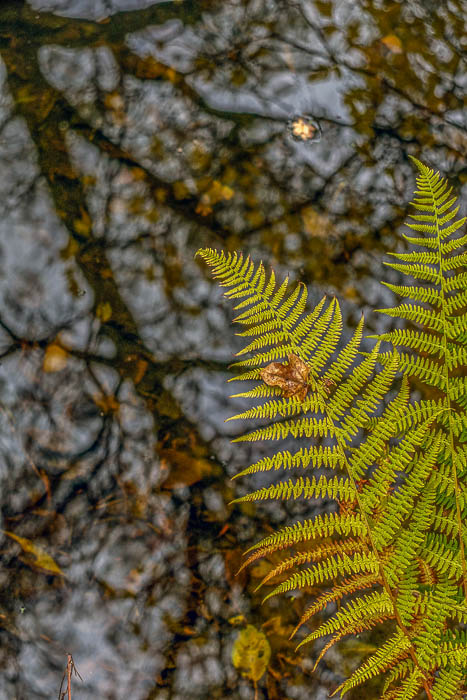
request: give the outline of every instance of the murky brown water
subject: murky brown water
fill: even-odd
[[[152,3],[148,0],[3,0],[0,6],[0,355],[0,473],[1,497],[0,628],[0,699],[57,698],[69,651],[83,680],[73,678],[73,698],[146,699],[254,698],[254,687],[231,664],[232,644],[240,626],[249,622],[265,632],[273,649],[269,669],[258,684],[258,698],[324,699],[348,669],[379,642],[374,635],[345,644],[311,673],[315,648],[296,655],[287,639],[304,601],[273,599],[261,607],[261,593],[254,593],[262,567],[235,576],[244,549],[271,527],[310,513],[310,506],[228,507],[228,502],[247,487],[229,478],[257,455],[257,449],[229,443],[240,427],[223,421],[238,408],[228,398],[228,365],[239,344],[230,325],[231,310],[194,254],[201,245],[241,250],[310,285],[312,301],[326,292],[340,296],[350,329],[365,309],[369,331],[385,321],[370,312],[389,301],[378,280],[391,278],[382,265],[383,251],[392,249],[414,185],[409,153],[444,171],[462,197],[467,179],[467,124],[463,103],[467,83],[463,3],[282,0],[179,1]],[[371,686],[352,697],[377,697]]]

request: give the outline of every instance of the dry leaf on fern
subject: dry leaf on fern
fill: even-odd
[[[308,379],[310,371],[308,366],[296,354],[288,354],[289,364],[274,362],[271,363],[261,370],[260,375],[263,381],[270,386],[279,386],[285,398],[296,397],[303,401],[307,395],[308,389]]]

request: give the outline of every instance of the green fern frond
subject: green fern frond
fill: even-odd
[[[422,247],[424,239],[429,252],[417,251],[411,253],[393,254],[406,264],[396,268],[402,272],[417,277],[418,267],[429,265],[434,276],[425,277],[431,286],[403,287],[396,285],[388,286],[397,294],[414,299],[413,304],[404,304],[381,312],[423,325],[420,331],[394,331],[379,338],[391,342],[395,347],[406,346],[413,354],[402,353],[400,366],[405,375],[413,376],[441,392],[447,411],[440,422],[446,436],[445,447],[439,456],[447,461],[450,470],[438,478],[438,501],[447,504],[444,487],[449,479],[449,497],[454,496],[453,508],[449,508],[450,517],[455,514],[456,526],[449,529],[457,531],[458,556],[455,564],[450,561],[450,555],[436,537],[430,541],[431,554],[427,551],[428,562],[440,572],[447,571],[461,581],[467,598],[467,571],[463,517],[465,505],[462,482],[466,474],[460,468],[458,453],[464,453],[467,440],[466,413],[466,379],[454,375],[467,364],[467,344],[465,340],[467,327],[467,275],[465,269],[467,262],[466,244],[467,235],[459,233],[467,218],[456,219],[459,208],[445,179],[416,159],[412,159],[419,172],[416,195],[413,204],[418,211],[410,217],[415,221],[409,227],[428,236],[416,240],[406,237],[409,242]],[[432,359],[420,356],[421,352],[430,354]],[[383,362],[390,362],[388,353]]]
[[[384,309],[378,309],[375,311],[394,317],[404,318],[415,322],[432,331],[440,332],[443,328],[443,322],[436,311],[429,311],[423,307],[410,304],[403,304],[397,307]]]
[[[367,532],[365,523],[359,515],[354,513],[326,513],[315,516],[315,518],[296,523],[291,526],[287,526],[267,536],[247,550],[246,554],[256,549],[263,549],[268,547],[281,548],[290,547],[302,542],[307,542],[311,540],[328,538],[334,535],[348,536],[350,535],[364,537]]]
[[[441,391],[445,392],[446,388],[446,378],[440,368],[439,364],[427,357],[419,356],[401,352],[399,356],[399,370],[406,376],[411,376],[416,377],[430,386],[436,387]],[[378,353],[378,362],[385,366],[391,362],[393,354],[392,352]]]
[[[288,451],[280,451],[270,457],[266,456],[232,477],[235,478],[266,471],[283,469],[286,470],[311,467],[318,469],[322,467],[327,467],[331,469],[343,468],[345,463],[343,454],[338,448],[320,445],[313,445],[307,448],[302,448],[293,454]]]
[[[415,462],[403,485],[391,494],[388,494],[384,505],[384,509],[374,527],[373,536],[378,549],[387,546],[390,542],[394,542],[394,538],[412,511],[416,500],[419,496],[430,472],[436,461],[440,443],[436,444]],[[410,434],[410,440],[406,439],[398,448],[396,462],[403,470],[404,463],[408,464],[412,457],[417,442],[421,442],[426,425],[418,428]],[[425,507],[431,502],[434,509],[434,493],[430,495]],[[417,510],[416,517],[420,518],[425,515],[424,511]],[[365,491],[362,496],[365,500]]]
[[[381,283],[394,293],[403,297],[409,297],[415,300],[438,307],[442,305],[442,298],[439,292],[435,289],[428,287],[401,285],[396,285],[385,282]]]
[[[390,666],[399,661],[403,657],[405,658],[410,647],[410,640],[399,628],[382,647],[354,671],[347,680],[338,687],[334,693],[340,692],[344,693],[383,672]]]
[[[328,419],[320,419],[312,417],[282,422],[276,422],[236,438],[231,442],[253,442],[261,440],[283,440],[291,436],[294,438],[305,438],[333,436],[334,432],[334,427],[329,423]]]
[[[440,283],[441,277],[439,271],[422,264],[412,264],[408,265],[404,264],[389,263],[385,262],[385,265],[397,271],[411,276],[417,279],[431,283],[436,285]]]
[[[293,400],[287,399],[279,400],[275,399],[249,409],[241,413],[235,415],[227,419],[226,422],[233,420],[244,419],[271,419],[278,416],[283,417],[289,417],[300,413],[313,412],[317,412],[321,409],[322,401],[318,395],[312,394],[307,397],[303,402],[297,398]]]
[[[355,494],[352,482],[345,478],[332,477],[332,479],[322,476],[317,480],[315,476],[312,479],[300,477],[295,480],[290,480],[259,489],[242,497],[236,499],[231,503],[238,502],[258,501],[266,499],[287,500],[302,498],[308,499],[315,498],[320,499],[327,498],[338,499],[341,501],[351,501],[355,500]]]
[[[432,690],[432,700],[465,700],[465,694],[467,686],[467,679],[465,671],[465,646],[464,648],[464,660],[455,666],[450,664],[440,670],[438,677],[435,680]]]
[[[318,583],[323,583],[341,576],[364,573],[375,573],[378,569],[378,559],[371,553],[357,553],[352,557],[344,555],[341,557],[337,556],[315,564],[308,568],[297,572],[278,585],[264,597],[264,602],[279,594],[314,586]]]
[[[413,698],[423,689],[429,699],[434,688],[441,699],[449,686],[442,673],[447,669],[455,669],[454,694],[462,687],[458,672],[464,640],[456,636],[448,650],[446,633],[467,621],[462,585],[466,586],[465,546],[467,542],[463,519],[467,517],[467,461],[466,380],[461,374],[467,358],[467,316],[466,236],[458,233],[464,221],[456,219],[456,203],[445,180],[417,161],[419,171],[411,227],[419,235],[405,236],[407,243],[425,250],[392,254],[398,261],[387,265],[420,281],[415,285],[385,285],[408,301],[380,312],[406,321],[412,326],[383,334],[370,353],[361,353],[363,317],[349,341],[344,344],[341,309],[336,299],[323,299],[308,312],[306,287],[290,284],[288,278],[278,284],[275,275],[239,254],[227,254],[210,249],[198,251],[234,303],[246,345],[237,355],[235,380],[253,380],[255,385],[235,395],[257,402],[229,419],[262,421],[232,442],[268,440],[278,442],[278,451],[254,462],[236,476],[293,470],[288,479],[259,488],[233,501],[324,499],[331,503],[331,511],[282,528],[250,547],[242,568],[264,557],[270,558],[271,567],[259,586],[281,579],[264,598],[322,586],[329,587],[305,610],[295,631],[331,602],[341,606],[299,644],[329,636],[315,663],[340,639],[392,620],[392,636],[340,686],[342,693],[378,675],[387,674],[383,698]],[[410,401],[409,377],[430,386],[430,399]],[[283,441],[304,441],[295,452],[284,450]],[[395,350],[381,353],[379,342],[390,342]],[[305,469],[320,469],[315,477],[301,474]],[[395,392],[397,377],[402,375],[401,387]]]
[[[383,687],[383,698],[390,697],[385,694],[392,684],[397,681],[406,677],[413,672],[414,668],[414,662],[409,658],[405,658],[394,664],[392,668],[387,672],[385,680]]]
[[[412,700],[416,698],[423,686],[423,676],[419,669],[416,667],[411,672],[409,676],[405,678],[393,696],[394,700]]]

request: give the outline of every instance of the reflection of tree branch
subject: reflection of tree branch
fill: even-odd
[[[20,341],[20,338],[16,335],[6,323],[0,318],[0,327],[9,335],[11,339],[17,343],[21,342]]]
[[[237,126],[248,126],[255,118],[260,118],[264,120],[284,122],[284,118],[271,115],[263,115],[252,110],[237,112],[220,109],[211,106],[203,96],[199,94],[195,88],[191,86],[187,80],[190,74],[185,74],[172,69],[176,77],[176,82],[178,90],[187,98],[205,112],[219,119],[233,121]],[[151,69],[146,64],[146,60],[138,56],[124,46],[114,45],[112,48],[118,60],[119,66],[125,71],[133,75],[139,79],[151,79]]]
[[[352,163],[358,159],[358,153],[352,152],[344,161],[340,162],[337,168],[325,178],[322,187],[314,192],[312,197],[306,199],[290,205],[287,210],[286,216],[295,215],[301,215],[307,207],[313,206],[318,208],[320,203],[325,199],[328,190],[328,186],[332,185],[337,177],[342,177],[345,171]],[[263,231],[276,226],[284,220],[284,214],[278,217],[267,219],[256,226],[251,227],[243,232],[243,235],[249,235]]]
[[[90,142],[96,145],[102,153],[105,153],[122,164],[130,168],[136,168],[144,174],[146,180],[152,188],[164,190],[164,204],[169,207],[177,214],[201,227],[206,228],[209,217],[198,215],[195,211],[195,205],[198,200],[178,199],[174,195],[172,187],[135,159],[130,153],[111,141],[100,129],[94,128],[83,122],[75,114],[69,125],[77,132],[81,134]],[[227,238],[231,232],[224,228],[216,221],[210,229],[210,235],[214,238],[218,237]]]
[[[323,54],[308,46],[304,45],[289,37],[283,37],[276,33],[271,33],[270,37],[276,40],[289,45],[297,50],[314,58],[327,58],[329,62],[329,67],[345,68],[351,73],[360,75],[366,78],[381,80],[382,85],[389,91],[409,102],[413,107],[421,111],[423,115],[428,115],[442,120],[446,123],[463,131],[467,131],[467,127],[451,119],[441,111],[436,111],[428,105],[421,102],[402,88],[400,82],[391,80],[387,75],[383,75],[367,66],[357,66],[348,60],[345,55],[339,56],[333,51],[321,27],[309,18],[301,4],[297,4],[296,7],[305,22],[316,34],[328,53]],[[350,44],[350,48],[357,51],[366,58],[364,51],[367,46]],[[449,39],[444,31],[442,35],[448,46],[459,54],[453,41]],[[459,108],[463,107],[462,100],[458,98]]]
[[[124,42],[127,35],[146,28],[152,24],[160,25],[171,19],[177,18],[189,26],[202,17],[203,5],[208,4],[207,0],[186,0],[182,3],[166,2],[156,3],[145,9],[117,12],[102,22],[59,16],[50,12],[40,12],[40,22],[37,17],[39,11],[34,9],[24,0],[2,0],[2,9],[0,17],[0,36],[13,37],[19,40],[40,44],[45,42],[73,48],[96,46],[101,45],[103,37],[112,43]]]
[[[85,193],[81,182],[70,161],[64,135],[56,126],[63,120],[75,116],[59,93],[47,83],[42,75],[37,62],[37,48],[27,43],[18,45],[16,37],[11,46],[2,49],[2,56],[6,66],[9,87],[16,105],[16,109],[24,118],[34,141],[40,170],[47,182],[55,204],[56,213],[79,246],[76,262],[93,291],[95,308],[102,302],[112,301],[112,318],[106,323],[102,323],[102,331],[113,340],[117,355],[113,359],[113,367],[124,377],[132,377],[132,364],[128,358],[144,358],[149,365],[140,381],[135,383],[135,390],[145,401],[148,408],[157,418],[157,427],[174,436],[178,435],[197,443],[200,455],[208,450],[194,425],[183,414],[176,400],[170,395],[170,400],[177,408],[177,418],[157,414],[157,402],[167,391],[162,384],[167,372],[167,366],[156,362],[151,352],[140,339],[137,325],[116,284],[104,247],[104,241],[95,238],[91,230],[77,233],[75,221],[91,220],[87,211]],[[100,146],[106,145],[115,155],[126,156],[123,151],[113,150],[113,146],[102,134],[99,141]],[[26,85],[28,99],[24,99]],[[44,104],[47,108],[44,117]]]

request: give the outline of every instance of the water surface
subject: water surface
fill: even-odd
[[[240,342],[230,324],[232,312],[194,253],[203,246],[242,251],[309,285],[312,302],[326,293],[340,297],[349,333],[365,310],[369,333],[384,322],[371,310],[392,303],[379,281],[396,279],[382,264],[384,251],[394,249],[415,181],[409,154],[443,171],[461,196],[466,188],[465,41],[463,3],[281,0],[179,1],[154,3],[147,0],[4,0],[0,7],[0,434],[1,530],[0,599],[0,699],[56,698],[69,651],[82,678],[73,678],[73,697],[119,699],[254,698],[254,686],[231,665],[232,642],[246,622],[266,632],[273,651],[269,669],[258,685],[257,698],[325,698],[356,663],[379,643],[376,635],[349,642],[310,672],[319,649],[303,650],[298,656],[287,639],[305,602],[299,598],[261,603],[262,594],[253,592],[263,571],[260,566],[235,578],[243,550],[271,528],[317,511],[326,505],[228,507],[228,502],[249,487],[229,478],[258,455],[258,449],[229,443],[241,427],[223,420],[239,408],[228,397],[229,363]],[[314,125],[321,138],[302,138],[292,127],[298,118]],[[372,686],[352,697],[379,697]]]

